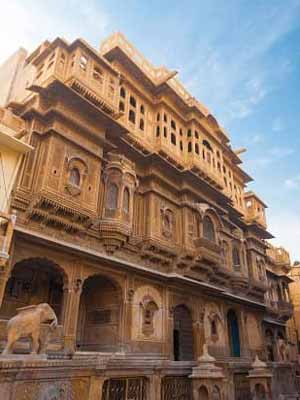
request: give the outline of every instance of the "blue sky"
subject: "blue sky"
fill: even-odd
[[[281,244],[290,251],[293,259],[300,259],[300,37],[300,0],[217,0],[169,1],[63,0],[59,2],[30,0],[10,0],[2,4],[0,22],[0,62],[21,45],[31,51],[43,40],[61,36],[70,40],[81,36],[98,49],[100,41],[114,31],[122,31],[135,46],[155,65],[164,65],[179,72],[180,79],[195,96],[209,108],[229,133],[234,148],[247,147],[248,151],[243,155],[244,167],[256,180],[249,187],[258,193],[270,207],[267,212],[270,231],[276,236],[275,244]]]

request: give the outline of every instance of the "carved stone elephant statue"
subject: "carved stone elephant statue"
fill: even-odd
[[[46,345],[43,341],[47,340],[48,336],[41,338],[41,323],[50,323],[50,330],[54,330],[58,325],[57,318],[53,309],[46,303],[40,303],[42,304],[23,307],[17,309],[17,315],[10,319],[7,324],[7,343],[5,348],[3,351],[3,355],[12,353],[14,345],[19,338],[24,337],[31,337],[32,343],[31,354],[36,354],[45,351]]]

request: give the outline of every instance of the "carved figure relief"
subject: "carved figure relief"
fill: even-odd
[[[205,340],[208,345],[218,344],[219,345],[224,342],[224,324],[222,316],[218,306],[214,303],[206,304],[205,309],[204,322]]]
[[[161,222],[162,234],[165,238],[169,239],[173,237],[174,233],[174,227],[175,223],[174,218],[174,213],[170,209],[165,206],[162,206],[160,211],[161,215]]]
[[[158,290],[151,286],[140,286],[135,292],[133,297],[132,308],[133,323],[132,324],[132,337],[139,340],[149,340],[160,341],[162,338],[162,301],[161,296]]]
[[[13,350],[14,345],[19,338],[24,337],[30,337],[32,340],[32,347],[31,354],[42,353],[46,348],[47,334],[42,343],[41,338],[41,323],[46,322],[50,322],[51,331],[57,327],[57,318],[52,308],[46,303],[40,303],[42,304],[24,307],[17,309],[18,314],[9,320],[7,326],[8,337],[6,346],[2,353],[3,355],[10,354]]]

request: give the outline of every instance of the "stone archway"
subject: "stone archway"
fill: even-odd
[[[209,394],[207,389],[206,386],[201,386],[199,389],[199,400],[209,400]]]
[[[174,320],[173,339],[173,343],[174,361],[190,361],[194,360],[193,347],[193,329],[192,318],[190,310],[184,305],[177,305],[174,310]]]
[[[0,318],[5,320],[9,319],[16,314],[16,308],[42,303],[48,303],[54,310],[60,323],[63,315],[63,289],[64,285],[67,281],[67,277],[63,269],[53,261],[46,258],[28,258],[16,263],[12,270],[6,285],[3,301],[0,310]]]
[[[61,326],[64,312],[64,286],[68,281],[67,276],[64,270],[52,260],[40,257],[38,258],[30,258],[22,260],[16,263],[12,269],[10,276],[6,284],[3,300],[0,310],[0,335],[1,347],[6,342],[6,326],[8,320],[17,314],[17,309],[23,307],[34,305],[41,303],[48,303],[53,309],[57,315],[59,327],[50,336],[50,345],[52,350],[60,350],[62,347],[62,340],[63,330]],[[18,341],[17,347],[18,351],[28,352],[31,341],[27,338],[23,338]],[[42,331],[47,332],[47,329],[43,324]]]
[[[120,343],[120,326],[122,302],[121,290],[113,280],[99,275],[95,275],[86,279],[84,283],[80,299],[76,346],[78,350],[87,351],[118,351]]]

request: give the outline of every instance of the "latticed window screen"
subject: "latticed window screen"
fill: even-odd
[[[162,378],[161,393],[161,400],[192,400],[192,393],[191,380],[186,376],[170,376]]]
[[[105,382],[103,387],[102,398],[105,400],[147,400],[146,393],[146,377],[135,377],[133,378],[118,378],[110,379]]]

